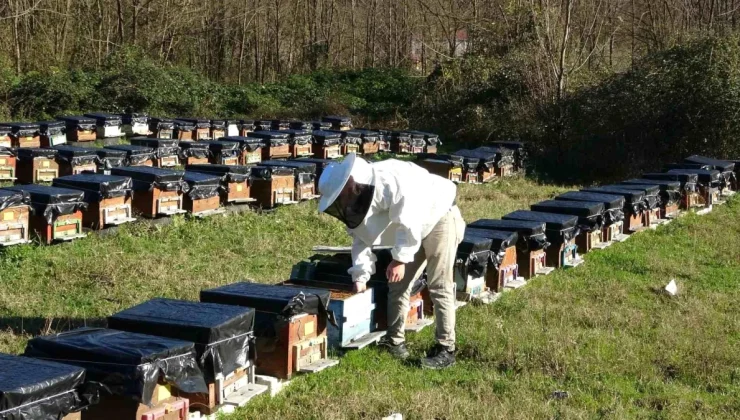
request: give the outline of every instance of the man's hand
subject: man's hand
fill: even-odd
[[[404,277],[405,273],[405,264],[394,260],[389,264],[386,273],[389,282],[393,283],[401,281]]]
[[[366,283],[362,282],[354,282],[354,291],[355,293],[359,293],[363,292],[367,290],[367,286]]]

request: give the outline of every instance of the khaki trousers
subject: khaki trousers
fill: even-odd
[[[422,240],[422,244],[413,261],[405,265],[405,277],[399,282],[389,284],[388,317],[387,338],[395,345],[405,342],[405,320],[410,307],[410,294],[414,281],[422,275],[425,268],[427,269],[427,285],[433,303],[436,328],[436,339],[439,344],[454,350],[455,342],[455,307],[456,297],[454,291],[454,271],[457,249],[463,238],[465,227],[465,223],[457,207],[453,206],[447,214],[441,218],[430,233]]]

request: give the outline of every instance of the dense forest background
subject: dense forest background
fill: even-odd
[[[454,147],[516,137],[534,144],[538,171],[570,180],[608,179],[659,168],[661,164],[694,153],[740,159],[740,85],[739,0],[123,0],[4,0],[0,7],[0,120],[33,120],[86,111],[142,111],[165,116],[314,118],[326,113],[350,113],[363,124],[437,131]]]

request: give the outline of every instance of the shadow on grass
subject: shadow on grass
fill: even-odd
[[[15,334],[22,335],[29,335],[33,336],[46,335],[68,331],[83,327],[94,327],[103,328],[107,326],[107,322],[105,318],[89,318],[85,319],[75,318],[53,318],[31,317],[0,317],[0,331],[11,331]]]

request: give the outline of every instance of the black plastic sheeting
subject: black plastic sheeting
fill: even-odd
[[[244,306],[255,309],[257,313],[255,317],[255,335],[259,337],[275,337],[275,323],[286,320],[296,315],[305,313],[317,315],[328,320],[332,325],[337,326],[333,313],[328,310],[330,295],[330,290],[311,288],[304,288],[280,285],[270,285],[246,282],[242,282],[213,289],[201,291],[200,297],[202,302]]]
[[[644,192],[632,189],[613,187],[591,187],[589,188],[585,188],[580,191],[585,192],[589,192],[606,194],[621,195],[625,198],[625,212],[634,215],[639,215],[644,209],[646,205],[646,197]]]
[[[681,192],[682,186],[680,181],[662,180],[636,179],[632,179],[621,182],[624,185],[656,185],[660,188],[660,193],[661,204],[664,206],[674,205],[680,201],[682,197],[682,193]]]
[[[528,157],[528,152],[525,143],[516,141],[495,141],[490,144],[495,147],[503,147],[509,149],[514,150],[514,158],[517,166],[522,167],[524,166]]]
[[[222,141],[237,143],[242,150],[249,152],[253,152],[260,149],[265,145],[263,139],[253,137],[235,136],[229,136],[219,139]]]
[[[688,169],[673,169],[668,171],[668,173],[677,174],[696,174],[699,184],[709,187],[717,187],[721,184],[721,179],[720,172],[716,170]]]
[[[154,299],[118,313],[108,318],[108,327],[114,329],[194,342],[199,364],[208,382],[213,382],[218,375],[227,376],[239,368],[245,367],[254,356],[253,332],[255,311],[251,308],[238,306],[167,299]]]
[[[114,145],[112,146],[106,146],[105,149],[117,151],[122,151],[126,153],[126,165],[130,166],[133,165],[138,165],[154,158],[155,154],[154,149],[145,146],[129,145]]]
[[[305,145],[313,143],[313,138],[311,132],[303,130],[286,129],[280,131],[289,134],[290,143],[298,145]]]
[[[188,192],[188,185],[183,179],[185,174],[184,171],[166,169],[151,167],[123,167],[121,168],[111,168],[111,175],[115,175],[124,176],[132,178],[134,191],[150,191],[155,188],[165,191],[181,191],[184,193]]]
[[[222,188],[221,182],[222,177],[217,175],[186,171],[183,179],[188,185],[188,196],[193,200],[197,200],[206,199],[218,196]]]
[[[464,149],[454,152],[454,155],[462,157],[465,159],[466,164],[472,164],[476,159],[478,162],[478,167],[482,169],[488,169],[496,167],[496,153],[491,153],[487,152]]]
[[[203,142],[189,141],[180,141],[178,145],[179,145],[179,157],[182,159],[192,158],[205,159],[210,157],[210,151],[208,145]]]
[[[208,393],[202,372],[198,365],[194,343],[180,340],[99,328],[81,328],[72,331],[55,335],[37,337],[30,340],[25,351],[26,356],[78,366],[86,369],[88,382],[99,386],[103,394],[125,396],[150,406],[155,387],[161,381],[170,384],[187,393]]]
[[[2,125],[9,126],[13,135],[19,136],[38,135],[40,128],[39,124],[35,123],[9,122],[11,123],[2,123]]]
[[[95,119],[98,125],[113,126],[122,124],[122,119],[120,115],[116,114],[112,114],[100,112],[90,113],[84,115]]]
[[[289,143],[289,136],[287,133],[272,131],[257,131],[250,133],[250,137],[258,138],[264,141],[266,146],[281,146],[285,145]]]
[[[99,169],[109,170],[114,167],[118,167],[126,165],[126,159],[127,155],[124,151],[101,148],[95,148],[95,152],[99,159]]]
[[[472,150],[475,152],[488,153],[495,153],[495,162],[497,167],[502,167],[510,165],[514,165],[516,163],[515,154],[512,149],[496,147],[487,147],[483,146]]]
[[[465,158],[461,156],[446,154],[422,153],[416,155],[418,160],[423,160],[440,161],[449,163],[453,167],[458,168],[462,168],[465,162]]]
[[[285,161],[269,160],[260,162],[259,166],[269,167],[288,168],[292,169],[294,173],[297,182],[302,185],[305,184],[314,183],[316,179],[317,174],[316,164],[314,163],[302,161]]]
[[[35,215],[42,215],[48,224],[52,224],[54,218],[63,215],[68,215],[80,210],[86,209],[88,205],[84,200],[84,192],[76,190],[35,184],[6,187],[6,190],[19,191],[29,194],[31,201],[31,206]]]
[[[273,176],[295,176],[294,169],[283,166],[254,166],[251,171],[251,176],[255,179],[267,180],[271,180]]]
[[[53,159],[57,156],[57,150],[53,149],[33,148],[16,148],[16,155],[19,160],[31,160],[40,157],[44,158]]]
[[[0,188],[0,212],[8,208],[13,207],[24,205],[31,205],[31,199],[29,193],[25,191],[14,191]]]
[[[316,143],[325,146],[329,146],[336,145],[340,144],[342,140],[342,136],[340,133],[321,130],[318,130],[313,132],[314,139]]]
[[[179,145],[179,141],[175,139],[159,139],[143,137],[134,137],[129,140],[131,145],[149,147],[153,149],[154,153],[154,157],[158,159],[173,156],[179,156],[180,150]]]
[[[225,182],[232,183],[239,183],[249,181],[251,172],[254,166],[240,165],[224,165],[202,164],[196,165],[187,165],[185,168],[186,172],[195,172],[216,175],[221,177]]]
[[[94,129],[96,122],[94,118],[83,116],[58,116],[56,118],[65,122],[67,129],[75,130],[89,130]]]
[[[155,131],[165,129],[165,130],[169,129],[170,130],[174,129],[174,120],[169,118],[151,117],[149,120],[149,124],[150,130]]]
[[[81,367],[24,357],[0,354],[0,419],[7,420],[57,420],[72,412],[76,412],[94,400],[94,396],[81,394],[84,386],[86,373]]]
[[[659,173],[645,173],[642,177],[647,180],[654,180],[679,181],[683,190],[687,192],[694,192],[697,190],[698,176],[697,174],[681,174]]]
[[[531,205],[531,210],[536,212],[553,213],[577,216],[580,230],[586,232],[591,232],[602,229],[604,222],[604,205],[600,202],[574,201],[553,200],[548,200]]]
[[[534,221],[512,220],[482,219],[467,225],[467,228],[480,229],[509,232],[515,232],[518,234],[517,249],[523,252],[527,252],[545,249],[551,244],[547,241],[546,232],[546,223]]]
[[[13,149],[2,146],[0,146],[0,156],[15,156],[14,150]]]
[[[133,123],[140,123],[147,124],[149,119],[148,115],[145,113],[127,113],[122,115],[122,120],[123,124],[131,125]]]
[[[468,275],[475,277],[481,277],[485,274],[488,264],[491,260],[491,254],[492,240],[489,238],[471,235],[466,231],[462,241],[458,246],[456,260],[462,262],[462,274],[466,279]]]
[[[212,154],[219,154],[223,157],[236,157],[239,155],[240,147],[240,143],[228,141],[201,141],[200,143],[207,144]]]
[[[506,251],[509,247],[516,246],[519,240],[519,236],[518,232],[471,228],[469,225],[465,231],[465,237],[483,237],[491,240],[491,245],[489,261],[493,264],[495,269],[498,270],[502,264]]]
[[[98,202],[104,199],[120,197],[126,197],[132,194],[133,183],[132,178],[120,176],[93,174],[84,173],[80,174],[54,178],[52,185],[56,187],[66,188],[84,191],[84,200],[89,203]]]
[[[624,220],[624,210],[625,200],[624,196],[611,194],[592,193],[579,191],[570,191],[555,197],[555,200],[582,202],[601,202],[604,206],[603,222],[606,227]]]
[[[380,140],[381,136],[377,131],[368,130],[362,129],[357,129],[352,131],[359,133],[363,142],[364,143],[368,143],[372,144],[376,143]]]
[[[89,165],[93,164],[97,165],[102,164],[94,148],[86,148],[64,145],[59,145],[52,148],[57,151],[56,159],[59,161],[66,162],[73,166]]]
[[[689,163],[699,164],[706,165],[710,165],[713,169],[721,171],[734,171],[736,166],[734,162],[730,161],[711,158],[697,155],[694,155],[684,159],[684,162]]]
[[[199,128],[211,128],[211,121],[208,119],[201,118],[183,117],[179,117],[175,120],[185,122],[192,126]]]
[[[569,241],[577,236],[580,232],[578,225],[578,217],[574,216],[550,213],[519,210],[503,216],[503,220],[524,220],[542,222],[546,223],[546,235],[550,244],[560,244]]]

